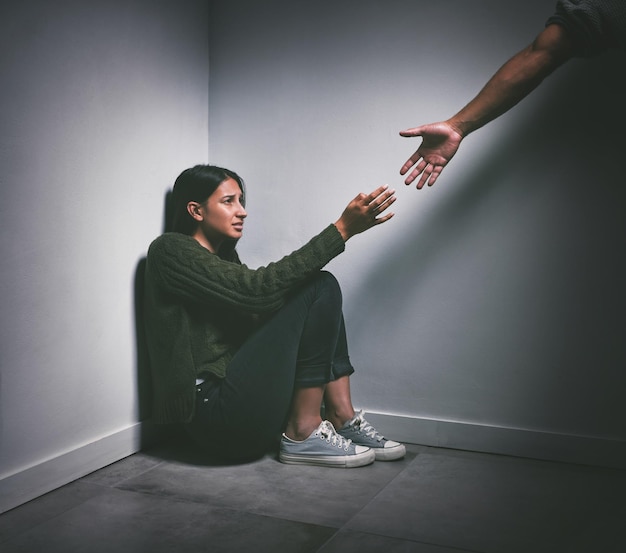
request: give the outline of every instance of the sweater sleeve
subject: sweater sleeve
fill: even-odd
[[[626,45],[626,2],[622,0],[557,0],[555,14],[549,18],[545,25],[556,23],[568,30],[577,47],[576,55],[580,57],[592,57],[612,48],[619,48],[624,49]]]
[[[282,305],[288,292],[312,274],[318,271],[345,249],[345,244],[334,224],[329,226],[299,249],[277,261],[256,269],[251,269],[240,263],[225,261],[202,246],[192,237],[177,233],[166,233],[155,240],[148,250],[148,264],[158,286],[177,297],[201,305],[224,305],[258,313],[274,311]]]

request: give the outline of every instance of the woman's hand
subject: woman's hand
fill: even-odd
[[[335,225],[345,241],[357,234],[366,231],[372,227],[385,222],[395,215],[392,213],[382,214],[396,201],[395,190],[389,190],[385,184],[369,194],[360,193],[349,203]]]

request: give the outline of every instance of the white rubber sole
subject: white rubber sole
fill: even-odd
[[[358,454],[342,456],[340,455],[323,455],[319,456],[302,454],[291,454],[283,452],[279,452],[279,459],[282,463],[340,468],[354,468],[369,465],[375,461],[376,455],[373,449],[369,449],[366,451]]]
[[[400,445],[394,447],[388,448],[371,448],[375,453],[375,459],[378,461],[390,461],[399,459],[403,458],[406,454],[406,447],[402,444],[398,444]]]

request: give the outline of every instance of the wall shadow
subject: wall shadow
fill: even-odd
[[[597,61],[594,67],[571,68],[551,91],[539,89],[532,94],[543,94],[545,98],[533,114],[520,125],[511,128],[511,133],[499,143],[497,148],[484,155],[466,171],[463,179],[454,183],[454,191],[431,211],[424,214],[408,235],[384,248],[375,269],[366,276],[355,295],[359,298],[376,289],[415,290],[423,285],[423,270],[449,249],[463,230],[475,223],[476,214],[495,192],[505,188],[513,206],[528,199],[540,190],[532,182],[532,173],[541,171],[541,167],[534,167],[535,160],[549,159],[552,164],[579,165],[599,164],[621,156],[621,149],[615,140],[619,138],[615,123],[626,120],[626,109],[622,101],[613,94],[608,99],[606,91],[615,77],[607,73],[614,72],[613,57]],[[614,182],[602,181],[587,183],[561,180],[553,183],[567,196],[574,188],[593,186],[594,192],[613,195],[615,202],[624,202],[626,188]],[[507,183],[512,172],[529,175],[528,186],[518,189]],[[403,312],[405,298],[398,293],[397,303],[385,310],[390,314]],[[438,187],[445,186],[446,171],[433,188],[414,192],[418,194],[436,193]],[[367,327],[368,321],[364,318],[350,323],[353,328],[360,324]],[[604,74],[609,82],[599,83],[592,77]],[[490,132],[488,127],[476,132]],[[587,148],[584,141],[594,141]],[[402,269],[397,264],[401,259]]]
[[[626,257],[623,250],[615,252],[616,236],[623,236],[625,224],[618,219],[618,211],[626,205],[626,188],[612,176],[617,175],[622,142],[619,129],[626,118],[626,109],[619,95],[623,88],[616,80],[616,64],[624,59],[614,55],[595,60],[573,61],[571,66],[563,69],[555,85],[532,93],[542,97],[530,117],[510,127],[510,133],[492,150],[471,161],[461,180],[449,184],[455,188],[432,210],[424,214],[401,240],[386,245],[381,252],[376,265],[350,294],[357,298],[367,297],[374,290],[407,291],[386,297],[383,306],[377,306],[376,317],[349,317],[351,332],[356,336],[377,336],[381,320],[400,325],[410,312],[419,312],[421,299],[428,297],[429,268],[454,251],[460,236],[480,222],[480,216],[489,205],[503,205],[501,201],[491,202],[496,193],[506,197],[512,211],[542,193],[533,176],[541,171],[546,160],[556,177],[549,185],[563,195],[563,211],[570,208],[569,199],[574,197],[575,207],[584,214],[581,198],[588,196],[590,203],[607,205],[607,217],[594,231],[593,237],[598,239],[595,249],[621,274],[626,274]],[[612,368],[624,355],[623,350],[614,349],[596,354],[595,362],[604,373],[597,378],[610,378],[614,387],[623,389],[626,377]],[[549,396],[552,403],[537,406],[537,417],[549,420],[563,397],[562,390],[546,388],[545,382],[525,382],[524,390],[544,387],[543,397]],[[433,188],[413,192],[417,194],[434,193],[445,184],[446,171]],[[605,333],[615,335],[622,330],[608,328],[607,313],[598,313],[597,319],[607,326]],[[593,175],[591,180],[566,178],[578,166],[582,175]],[[410,343],[401,345],[413,350],[405,356],[419,359],[419,349]],[[572,279],[588,279],[588,273],[571,274]],[[589,267],[597,255],[589,260],[582,258],[580,265]],[[623,302],[623,295],[615,298],[615,302]],[[557,175],[562,165],[564,178]],[[489,133],[487,127],[476,132]],[[517,186],[521,180],[525,183],[523,187]]]
[[[171,436],[171,428],[151,424],[152,408],[152,397],[153,393],[150,360],[145,335],[144,304],[146,256],[140,258],[135,269],[134,282],[134,309],[136,353],[136,372],[138,412],[138,420],[144,423],[141,428],[140,445],[141,449],[147,448]],[[167,190],[164,198],[163,215],[163,232],[168,232],[172,229],[171,191]]]

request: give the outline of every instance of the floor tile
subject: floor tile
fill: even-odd
[[[124,553],[197,553],[204,550],[213,553],[228,553],[252,551],[262,553],[300,553],[315,552],[336,531],[330,528],[283,520],[194,503],[178,501],[118,490],[108,491],[59,516],[35,527],[2,544],[2,553],[31,553],[43,551],[47,553],[108,553],[118,551]]]
[[[616,542],[626,513],[626,472],[466,452],[433,449],[416,457],[408,468],[390,484],[346,525],[348,529],[485,553],[586,553],[608,549]]]
[[[228,465],[212,460],[187,443],[171,441],[132,456],[0,516],[0,550],[4,553],[144,552],[149,553],[199,551],[223,552],[366,553],[383,550],[389,553],[618,553],[626,552],[626,471],[571,465],[411,445],[404,460],[354,469],[336,469],[283,465],[272,454],[252,463]]]
[[[272,455],[248,464],[214,466],[169,460],[136,477],[125,480],[117,488],[223,507],[293,520],[336,527],[340,527],[359,511],[385,486],[407,467],[416,454],[409,445],[406,459],[392,462],[378,462],[369,466],[352,469],[346,469],[288,465],[279,462]]]
[[[119,484],[125,480],[138,476],[154,468],[163,462],[163,460],[150,454],[140,452],[119,461],[83,477],[80,481],[105,486],[114,486]]]
[[[16,536],[46,521],[78,506],[90,499],[100,494],[103,490],[99,486],[78,482],[74,482],[69,484],[4,513],[0,517],[0,543]],[[0,546],[0,552],[5,550]]]
[[[318,553],[379,553],[383,551],[386,553],[476,553],[467,550],[463,550],[456,548],[453,549],[430,544],[419,543],[412,541],[346,530],[341,530],[330,539],[325,545],[320,548]]]

